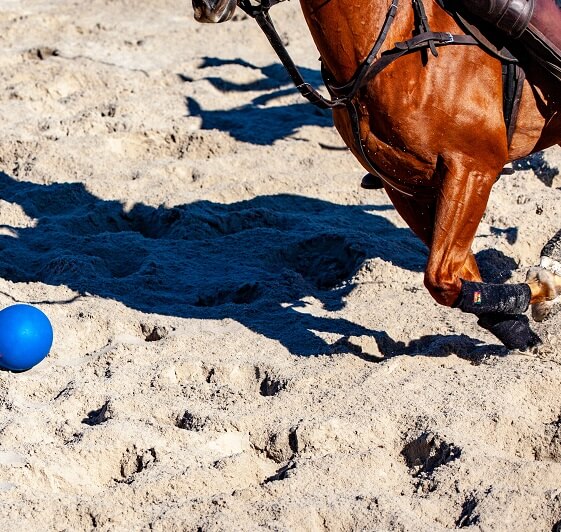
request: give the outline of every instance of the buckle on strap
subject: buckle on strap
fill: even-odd
[[[444,33],[445,37],[445,40],[441,41],[444,44],[450,44],[454,42],[454,37],[450,32],[446,32]]]
[[[425,32],[405,41],[395,43],[395,48],[402,50],[414,50],[428,46],[431,41],[443,45],[455,43],[456,42],[454,36],[449,32]]]

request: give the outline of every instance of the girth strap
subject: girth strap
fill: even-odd
[[[518,64],[509,62],[502,65],[503,73],[503,114],[505,123],[507,130],[507,143],[510,148],[517,120],[525,77],[525,74]]]

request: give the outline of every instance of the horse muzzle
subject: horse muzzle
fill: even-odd
[[[236,5],[237,5],[236,0],[192,0],[195,20],[202,23],[218,23],[227,21],[231,19],[235,11]]]

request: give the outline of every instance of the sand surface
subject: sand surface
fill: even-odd
[[[20,301],[35,304],[51,318],[56,336],[51,355],[28,373],[0,373],[0,530],[405,530],[560,531],[561,519],[561,315],[536,327],[546,345],[536,354],[509,353],[468,316],[436,305],[421,285],[426,252],[396,214],[383,191],[364,191],[358,186],[363,173],[332,127],[330,115],[307,104],[297,95],[254,22],[242,18],[218,27],[195,24],[189,4],[167,0],[21,0],[2,0],[0,7],[0,308]],[[517,166],[516,174],[499,180],[474,245],[487,280],[520,281],[546,241],[560,227],[561,149],[553,149]],[[317,56],[294,2],[274,9],[290,52],[312,82],[320,83]]]

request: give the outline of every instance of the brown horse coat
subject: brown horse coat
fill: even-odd
[[[489,330],[509,347],[523,349],[536,345],[539,340],[529,327],[525,313],[529,303],[540,304],[561,295],[561,276],[533,272],[525,285],[487,285],[483,283],[471,248],[476,231],[486,208],[492,187],[505,164],[561,141],[559,85],[535,65],[526,65],[526,80],[523,88],[518,120],[509,146],[502,105],[502,68],[500,62],[476,46],[440,46],[438,57],[416,52],[402,56],[373,77],[353,98],[353,106],[357,113],[357,128],[348,107],[333,108],[335,126],[353,153],[369,172],[373,165],[384,177],[384,186],[395,207],[407,223],[430,249],[425,275],[425,285],[437,302],[478,315],[479,324]],[[381,33],[390,5],[388,0],[301,0],[302,9],[325,68],[335,85],[341,86],[353,79]],[[401,3],[378,55],[413,36],[415,17],[412,3]],[[208,22],[227,20],[234,11],[236,0],[193,0],[196,19]],[[433,32],[463,33],[451,17],[433,0],[426,0],[426,14]]]
[[[377,75],[360,94],[359,105],[361,137],[367,154],[385,175],[391,176],[398,184],[413,187],[414,196],[407,196],[389,186],[385,187],[395,207],[411,228],[429,246],[430,252],[424,283],[435,299],[444,305],[453,305],[458,298],[462,279],[480,281],[480,275],[470,247],[487,204],[492,187],[505,163],[561,142],[560,101],[555,96],[556,87],[537,72],[529,72],[523,90],[520,112],[511,145],[507,147],[507,136],[502,111],[502,74],[500,62],[479,48],[472,46],[448,46],[439,48],[439,58],[429,56],[425,64],[422,53],[413,53],[401,58]],[[377,36],[387,9],[386,3],[373,0],[355,3],[344,0],[301,0],[303,12],[325,65],[340,84],[350,79],[366,56]],[[401,4],[382,51],[392,47],[394,43],[411,38],[414,25],[414,14],[411,4]],[[463,33],[452,18],[432,0],[425,4],[432,31]],[[346,109],[334,109],[334,121],[337,129],[358,160],[369,170],[355,142]]]

